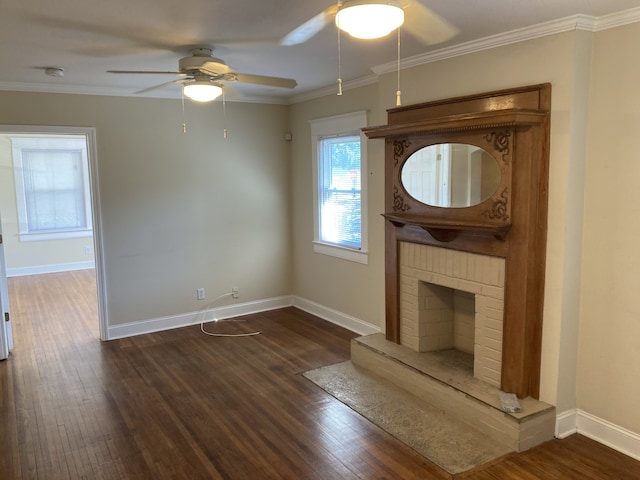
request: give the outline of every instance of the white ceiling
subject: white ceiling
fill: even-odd
[[[280,46],[278,41],[292,30],[331,5],[331,0],[115,0],[99,2],[83,0],[0,0],[0,89],[11,90],[129,95],[144,88],[171,80],[169,75],[109,75],[106,70],[177,70],[178,59],[189,54],[193,46],[215,46],[215,54],[238,72],[294,78],[299,86],[292,90],[234,84],[235,96],[253,100],[289,102],[335,86],[338,73],[337,32],[332,24],[305,43],[293,46]],[[405,64],[444,54],[551,32],[579,28],[596,30],[612,24],[640,21],[639,0],[418,0],[433,13],[456,30],[457,34],[446,41],[428,45],[416,40],[405,31],[402,35],[402,57]],[[371,41],[355,40],[342,34],[342,78],[347,84],[380,72],[397,61],[397,37],[392,34],[385,38]],[[180,98],[180,87],[173,85],[144,95],[148,96]],[[55,78],[45,75],[44,66],[64,67],[64,78]],[[435,27],[427,23],[423,29]]]

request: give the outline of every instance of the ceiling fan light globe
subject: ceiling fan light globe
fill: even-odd
[[[198,81],[185,85],[183,89],[184,94],[193,101],[204,103],[209,102],[214,100],[222,94],[222,88],[219,86],[206,81]]]
[[[372,39],[384,37],[404,23],[404,12],[401,6],[398,2],[390,0],[377,2],[376,0],[354,0],[345,2],[336,15],[335,20],[336,24],[341,30],[345,31],[354,37],[364,39]]]

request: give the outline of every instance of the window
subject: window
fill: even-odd
[[[366,142],[360,129],[366,125],[366,111],[320,119],[311,121],[314,171],[314,248],[316,252],[335,256],[367,264],[366,195],[366,154]]]
[[[16,137],[11,139],[12,145],[20,237],[22,241],[92,236],[87,147],[85,136],[77,135],[60,138],[32,137]]]

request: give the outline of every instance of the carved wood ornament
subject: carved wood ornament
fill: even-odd
[[[506,260],[501,389],[507,392],[514,392],[520,397],[539,397],[541,344],[547,222],[549,143],[549,127],[551,87],[548,83],[397,108],[388,110],[388,124],[362,129],[369,138],[384,138],[386,146],[385,180],[386,306],[386,335],[389,340],[399,343],[398,264],[398,243],[402,241],[419,243],[501,257]],[[444,208],[425,204],[412,197],[401,183],[401,171],[408,158],[415,152],[427,146],[447,143],[469,144],[481,147],[497,161],[501,174],[500,183],[494,194],[479,204],[463,208]]]

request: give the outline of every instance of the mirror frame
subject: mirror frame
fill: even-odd
[[[487,231],[501,240],[511,227],[511,186],[514,128],[509,127],[478,133],[463,132],[441,133],[433,135],[408,136],[393,140],[394,155],[392,168],[393,214],[387,217],[392,221],[414,223],[426,229],[436,239],[442,241],[452,241],[462,230],[448,224],[466,225],[472,229],[474,224],[482,231]],[[446,143],[458,143],[478,146],[493,156],[499,166],[501,178],[496,191],[481,203],[467,207],[448,208],[426,204],[414,198],[406,189],[402,181],[402,169],[412,154],[426,147]]]
[[[483,203],[495,194],[500,186],[503,173],[498,160],[489,152],[477,145],[465,143],[439,143],[416,149],[405,161],[399,171],[400,179],[404,191],[412,198],[421,203],[429,206],[449,209],[458,208],[469,208]],[[451,155],[447,172],[451,174],[449,178],[451,198],[448,200],[454,205],[446,205],[430,202],[420,197],[431,193],[441,187],[440,178],[434,177],[432,184],[422,185],[416,190],[410,190],[408,184],[413,178],[412,173],[420,174],[425,171],[426,165],[437,170],[437,164],[440,160],[437,146],[443,150],[450,149]],[[429,156],[425,159],[416,156],[424,151]],[[455,172],[462,168],[465,168],[464,177]],[[415,159],[420,166],[408,168]],[[474,194],[483,198],[468,198]],[[435,198],[436,202],[443,199]],[[436,147],[434,152],[429,151]],[[477,165],[480,169],[476,170]]]

